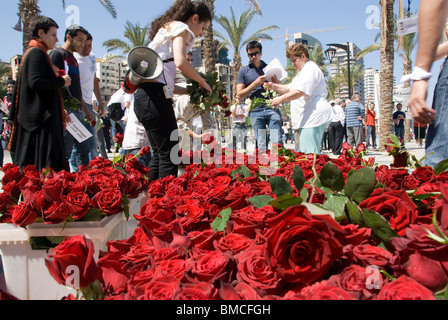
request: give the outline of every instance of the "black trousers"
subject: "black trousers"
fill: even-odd
[[[342,126],[341,122],[331,122],[331,123],[328,130],[329,135],[330,147],[332,150],[333,154],[339,155],[341,152],[343,141],[345,134],[345,128],[346,127]]]
[[[172,99],[166,99],[163,90],[164,84],[158,83],[143,83],[135,93],[134,108],[137,118],[145,128],[153,151],[153,156],[149,164],[150,171],[150,180],[152,181],[170,176],[178,176],[178,165],[172,162],[177,157],[179,152],[179,141],[177,129],[177,124],[174,111]]]

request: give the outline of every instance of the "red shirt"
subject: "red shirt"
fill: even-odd
[[[375,111],[374,111],[369,108],[367,108],[366,119],[366,125],[369,126],[375,126],[375,121],[376,115]]]

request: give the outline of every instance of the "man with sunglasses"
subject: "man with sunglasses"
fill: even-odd
[[[261,59],[262,55],[262,46],[260,42],[256,41],[250,41],[247,46],[246,49],[250,62],[248,66],[242,68],[238,74],[237,83],[237,94],[241,102],[247,98],[251,99],[256,98],[266,98],[261,94],[265,92],[264,84],[267,80],[263,70],[268,65]],[[282,127],[282,117],[279,109],[275,110],[265,105],[261,105],[250,111],[249,117],[253,128],[255,132],[257,147],[261,152],[266,152],[270,137],[273,146],[281,143]],[[278,82],[278,79],[272,79],[272,82]],[[269,129],[269,137],[267,133],[267,126]]]

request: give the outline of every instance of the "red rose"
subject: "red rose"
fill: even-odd
[[[265,246],[257,245],[245,250],[236,256],[238,272],[237,275],[237,279],[241,282],[247,283],[251,287],[257,291],[262,296],[269,294],[276,294],[280,292],[285,284],[284,279],[275,271],[273,267],[269,266],[264,256]]]
[[[404,267],[407,275],[426,287],[435,292],[442,290],[448,282],[448,272],[444,269],[442,264],[438,261],[428,258],[424,256],[417,251],[409,257],[409,260],[405,263]]]
[[[101,271],[100,273],[101,277],[101,282],[105,284],[105,291],[111,294],[115,295],[120,294],[127,290],[127,287],[130,276],[126,271],[125,262],[120,261],[121,255],[118,251],[113,253],[110,253],[100,259],[97,264]]]
[[[141,157],[143,157],[151,153],[151,148],[148,146],[142,148],[138,151],[138,155]]]
[[[291,283],[311,284],[324,276],[336,260],[342,256],[342,244],[337,240],[345,234],[344,230],[332,217],[324,215],[316,216],[310,215],[304,206],[295,206],[289,208],[275,217],[266,222],[272,229],[267,240],[266,253],[266,258],[274,270]]]
[[[63,202],[55,201],[43,211],[42,215],[43,221],[47,224],[56,224],[65,222],[70,215],[68,208],[68,207],[65,202]]]
[[[48,256],[54,260],[46,259],[45,263],[51,275],[59,284],[69,286],[75,288],[75,289],[84,288],[98,279],[99,270],[94,258],[94,246],[92,241],[82,236],[75,236],[71,237],[66,237],[64,241],[54,248],[52,253]],[[79,279],[74,276],[79,274]]]
[[[376,178],[380,183],[389,188],[393,190],[401,190],[405,179],[410,175],[407,169],[403,169],[393,168],[389,169],[387,166],[383,165],[376,168]]]
[[[354,300],[356,296],[352,293],[348,292],[341,288],[336,286],[329,285],[327,281],[321,281],[323,282],[316,283],[308,287],[303,288],[300,293],[304,296],[306,300]]]
[[[92,204],[95,208],[99,208],[104,215],[108,216],[113,215],[123,211],[122,200],[122,194],[116,189],[107,189],[97,193],[92,200]]]
[[[377,283],[373,283],[369,278],[371,275],[366,268],[358,265],[351,265],[343,270],[342,272],[337,275],[333,276],[328,280],[328,284],[337,287],[341,288],[348,292],[356,293],[358,299],[366,300],[367,299],[371,299],[377,290],[383,286],[383,279],[381,273],[378,272],[379,278]],[[374,286],[374,287],[370,289],[366,287],[368,283]]]
[[[164,300],[168,301],[170,300],[174,300],[178,294],[180,290],[180,282],[177,278],[169,276],[164,277],[153,278],[150,283],[146,286],[145,290],[144,299],[147,300]]]
[[[393,257],[392,253],[381,247],[374,246],[367,244],[363,245],[359,245],[352,248],[351,252],[354,256],[354,260],[359,264],[366,267],[372,265],[380,267],[390,266],[393,261]]]
[[[38,216],[38,214],[31,204],[28,204],[24,202],[20,202],[20,204],[11,206],[8,210],[12,213],[11,220],[12,223],[21,227],[24,228],[33,223],[34,223]]]
[[[194,277],[200,281],[208,282],[212,283],[214,281],[219,280],[228,281],[231,275],[229,268],[233,262],[230,258],[229,254],[218,251],[210,251],[196,257],[193,262],[192,275],[193,273]]]
[[[360,208],[366,208],[376,212],[383,216],[388,221],[392,227],[400,236],[404,235],[406,227],[413,223],[416,220],[418,213],[416,206],[409,197],[405,190],[393,190],[389,191],[381,189],[376,189],[369,198],[360,203]]]
[[[119,145],[122,145],[124,137],[125,136],[121,133],[117,133],[114,137],[114,142]]]
[[[17,166],[11,164],[7,164],[2,167],[2,171],[4,172],[4,176],[2,178],[1,183],[3,186],[9,183],[10,182],[14,181],[17,183],[22,179],[24,175],[23,174]]]
[[[220,237],[220,234],[211,229],[206,229],[208,230],[200,231],[193,231],[188,233],[187,236],[191,241],[193,247],[198,249],[209,250],[213,250],[215,249],[213,244],[215,240],[216,239]]]
[[[374,300],[436,300],[432,292],[411,278],[404,275],[399,278],[385,285],[378,294]]]
[[[204,220],[204,214],[205,212],[203,207],[191,204],[185,204],[177,207],[175,213],[179,216],[178,221],[184,229],[188,232],[194,230],[196,225],[200,223],[200,222]]]
[[[436,178],[433,167],[421,167],[412,172],[404,181],[404,183],[403,187],[408,190],[413,190],[425,183],[431,182]]]
[[[76,192],[76,191],[68,194],[65,198],[69,213],[72,217],[73,219],[78,220],[82,218],[89,211],[90,205],[90,199],[88,195],[86,193],[82,192]]]
[[[178,300],[186,300],[190,301],[195,300],[215,300],[217,293],[217,289],[211,284],[207,282],[202,282],[198,283],[187,283],[182,286],[182,290],[175,299]]]
[[[157,264],[156,269],[154,273],[154,277],[158,277],[171,276],[177,278],[180,282],[191,268],[190,260],[176,259],[171,259],[169,260],[162,260]]]
[[[219,250],[223,252],[229,251],[236,254],[250,247],[254,242],[254,240],[250,239],[244,235],[235,233],[229,233],[215,242],[215,247]]]

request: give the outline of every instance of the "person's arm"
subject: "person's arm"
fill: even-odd
[[[306,95],[302,92],[296,89],[292,89],[294,90],[291,90],[287,93],[277,97],[271,100],[271,105],[275,107],[277,107],[281,104],[285,102],[292,101],[300,98]]]
[[[187,60],[185,53],[186,43],[187,31],[185,31],[179,35],[173,38],[173,51],[175,63],[177,68],[187,77],[195,81],[199,84],[201,88],[212,93],[212,89],[202,76],[195,70],[193,65]]]
[[[96,97],[96,100],[98,104],[98,115],[99,117],[103,117],[106,114],[102,99],[101,100],[100,85],[99,86],[100,81],[95,74],[94,83],[94,93]]]
[[[250,85],[246,86],[247,85],[241,83],[237,84],[237,93],[241,101],[248,97],[257,87],[263,86],[266,80],[266,75],[265,77],[264,75],[259,77],[253,82]]]
[[[419,12],[419,44],[417,53],[416,66],[424,71],[429,73],[435,58],[438,45],[445,23],[447,17],[448,1],[444,0],[421,0]],[[434,122],[436,111],[429,107],[426,102],[428,87],[428,79],[414,81],[409,101],[409,105],[411,113],[415,121],[425,124]]]
[[[448,41],[444,43],[439,45],[437,48],[435,56],[435,61],[437,61],[447,56],[448,54]]]

